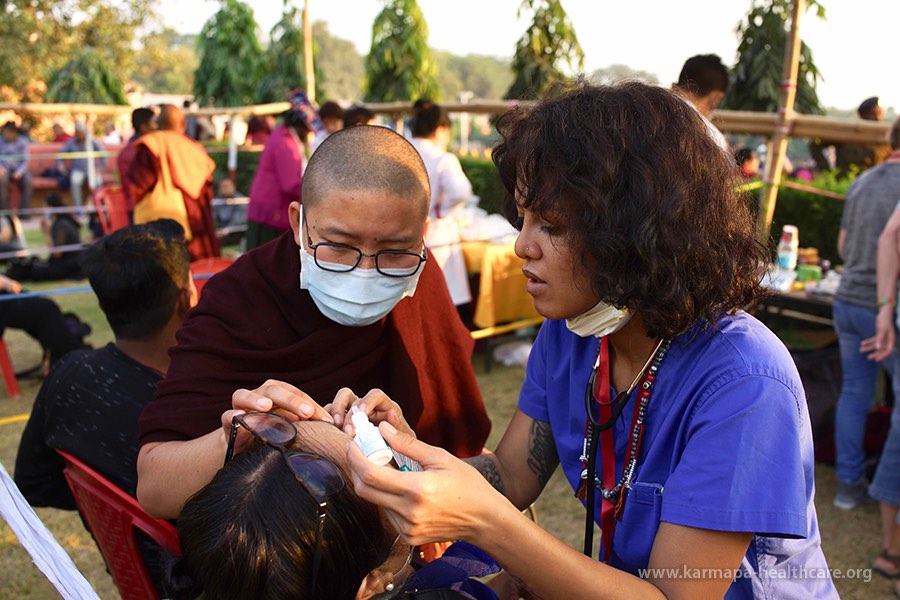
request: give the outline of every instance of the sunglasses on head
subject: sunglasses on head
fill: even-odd
[[[225,465],[233,458],[234,446],[239,428],[244,428],[262,443],[279,451],[295,479],[318,505],[318,520],[310,591],[311,597],[315,596],[316,583],[322,556],[322,538],[328,502],[345,488],[345,480],[339,468],[329,460],[319,455],[307,452],[293,451],[288,449],[297,437],[297,431],[293,424],[281,416],[271,413],[248,413],[235,416],[232,420],[232,425],[225,457]]]

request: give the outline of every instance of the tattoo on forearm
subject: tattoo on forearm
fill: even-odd
[[[498,467],[492,455],[482,455],[467,459],[467,462],[482,474],[482,475],[496,490],[505,495],[505,489]]]
[[[551,477],[559,463],[558,455],[550,424],[545,422],[533,420],[529,434],[529,457],[527,463],[530,469],[538,478],[541,488],[545,486]]]

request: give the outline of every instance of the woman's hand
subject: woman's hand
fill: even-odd
[[[292,385],[281,381],[270,379],[254,390],[240,389],[234,392],[232,398],[232,409],[224,412],[220,417],[227,441],[231,429],[234,416],[250,412],[274,412],[290,421],[317,420],[333,422],[331,416],[308,395]],[[249,432],[239,431],[235,446],[236,453],[249,439]]]
[[[425,472],[399,472],[392,468],[379,466],[365,458],[355,443],[348,444],[347,457],[357,493],[363,498],[385,508],[389,519],[408,544],[416,545],[438,541],[464,539],[475,544],[488,535],[492,524],[502,522],[499,516],[509,511],[513,518],[520,516],[517,509],[491,486],[477,470],[443,450],[420,442],[407,433],[400,432],[387,422],[379,426],[380,433],[393,449],[417,461],[425,468]]]
[[[398,430],[409,434],[415,438],[414,432],[403,416],[402,410],[398,404],[392,400],[380,389],[374,389],[370,391],[362,398],[357,397],[349,388],[343,388],[338,391],[333,402],[325,406],[324,410],[329,413],[335,424],[342,428],[346,434],[353,436],[355,432],[351,421],[347,414],[353,406],[365,413],[373,424],[378,424],[384,421],[389,423]]]
[[[863,340],[860,345],[860,352],[866,354],[869,360],[880,362],[889,356],[894,350],[896,336],[894,318],[895,314],[893,305],[889,304],[881,307],[878,312],[876,319],[876,333],[873,337]]]

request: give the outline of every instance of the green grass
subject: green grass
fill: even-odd
[[[868,567],[881,545],[878,510],[876,504],[867,505],[850,512],[839,511],[831,505],[834,491],[834,473],[831,467],[819,465],[816,474],[818,515],[826,556],[831,567],[844,569]],[[102,599],[119,597],[93,542],[75,513],[51,509],[37,509],[38,513],[97,591]],[[59,597],[33,564],[8,527],[0,523],[0,571],[3,575],[1,598],[41,599]],[[550,532],[576,549],[581,549],[584,510],[574,498],[567,483],[558,470],[536,505],[539,523]],[[489,413],[494,423],[488,445],[494,448],[515,408],[516,397],[524,375],[524,369],[497,366],[489,373],[484,372],[481,356],[476,356],[474,363]],[[57,297],[62,309],[74,311],[94,329],[88,341],[96,347],[113,339],[92,293]],[[875,575],[869,584],[859,579],[843,579],[834,581],[843,598],[854,600],[889,597],[891,583]],[[41,352],[38,344],[17,330],[9,330],[3,335],[18,370],[40,361]],[[4,389],[0,399],[0,418],[29,412],[40,383],[37,379],[20,380],[22,398],[17,401],[8,401]],[[12,473],[19,439],[25,423],[0,425],[0,461]],[[48,289],[56,286],[46,284],[28,286],[34,289]],[[759,493],[777,493],[777,490],[764,490]]]

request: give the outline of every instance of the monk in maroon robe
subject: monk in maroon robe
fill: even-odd
[[[191,260],[220,256],[220,250],[212,214],[211,203],[213,197],[212,176],[215,165],[202,146],[184,135],[184,116],[181,110],[173,105],[164,105],[159,116],[159,130],[142,136],[137,140],[134,157],[128,168],[126,185],[135,202],[135,222],[139,223],[162,218],[171,218],[183,225]],[[171,212],[175,207],[168,206],[162,213],[156,208],[147,212],[142,205],[154,200],[155,194],[159,193],[158,185],[172,186],[183,206],[177,205],[177,212]]]
[[[138,498],[152,515],[175,518],[185,500],[208,482],[223,463],[232,404],[249,397],[262,401],[261,410],[279,409],[295,418],[332,419],[322,408],[344,387],[361,397],[376,387],[400,404],[404,415],[421,440],[443,447],[462,457],[479,454],[491,428],[471,365],[472,339],[455,310],[439,267],[429,259],[423,244],[430,193],[426,173],[417,152],[405,139],[384,127],[356,127],[330,136],[311,158],[304,177],[302,219],[299,203],[292,203],[289,212],[291,231],[245,255],[206,284],[197,307],[188,314],[172,352],[168,375],[158,388],[157,399],[142,412]]]

